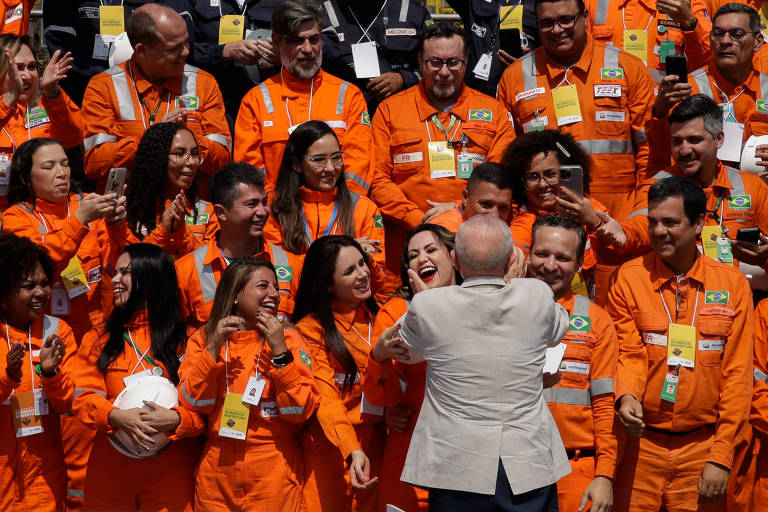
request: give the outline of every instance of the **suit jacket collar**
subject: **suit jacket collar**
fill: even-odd
[[[507,283],[504,281],[503,277],[491,276],[476,276],[465,279],[461,285],[462,289],[463,288],[492,285],[500,288],[506,286]]]

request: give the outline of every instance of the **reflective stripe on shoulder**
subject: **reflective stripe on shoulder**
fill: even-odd
[[[88,388],[75,388],[73,399],[78,397],[78,396],[84,392],[88,391],[102,396],[106,398],[106,393],[99,390],[92,389]]]
[[[333,128],[342,129],[346,129],[347,125],[346,121],[340,120],[325,120],[327,121],[323,121],[330,127]]]
[[[106,71],[107,74],[111,75],[113,85],[116,97],[117,97],[120,116],[120,120],[127,121],[136,121],[136,115],[131,94],[131,90],[128,84],[127,75],[125,71],[120,66],[116,66]]]
[[[544,398],[549,403],[557,403],[571,405],[576,405],[591,406],[591,401],[589,390],[581,389],[563,388],[555,386],[555,387],[544,389]]]
[[[521,59],[522,63],[523,87],[524,91],[528,91],[537,88],[537,80],[535,72],[536,70],[535,52],[530,52]]]
[[[223,134],[206,134],[205,138],[214,142],[218,143],[223,146],[229,151],[231,151],[231,139],[227,135]]]
[[[347,89],[349,85],[349,82],[343,81],[340,86],[336,108],[336,114],[341,115],[344,111],[344,101]]]
[[[116,136],[104,133],[97,133],[84,139],[83,142],[84,149],[86,152],[95,147],[102,144],[112,142],[116,142],[117,138]]]
[[[281,407],[277,409],[281,415],[298,415],[303,414],[304,410],[304,406],[292,406],[290,407]]]
[[[759,381],[768,382],[768,375],[759,369],[758,368],[754,368],[753,377],[754,375],[754,381]]]
[[[576,294],[574,297],[574,301],[573,316],[580,316],[589,317],[589,313],[591,301],[587,298],[581,295]]]
[[[362,187],[366,192],[370,189],[370,184],[361,177],[349,171],[345,171],[345,178],[356,183]]]
[[[593,397],[600,395],[609,393],[613,393],[614,389],[614,379],[610,377],[595,379],[590,382],[590,395]]]
[[[659,180],[674,176],[672,174],[666,171],[659,171],[651,178],[654,179]]]
[[[50,335],[56,335],[58,332],[60,323],[60,319],[57,317],[48,315],[44,315],[43,318],[42,341],[44,345],[46,340]]]
[[[648,208],[644,208],[634,211],[627,216],[626,219],[628,219],[638,215],[648,215]]]
[[[634,154],[634,148],[632,140],[624,139],[597,139],[595,140],[582,140],[576,141],[587,153],[594,154]]]
[[[742,178],[741,179],[740,171],[731,167],[726,166],[727,174],[729,180],[732,186],[730,193],[731,196],[747,195],[746,194]]]
[[[208,245],[204,245],[193,252],[193,255],[203,298],[203,302],[209,302],[213,300],[215,296],[216,285],[217,285],[213,271],[213,270],[210,264],[203,264],[204,259],[208,249]]]
[[[195,399],[190,396],[187,389],[186,380],[181,387],[184,398],[192,407],[203,407],[212,405],[216,403],[216,398],[208,399]]]
[[[258,86],[261,92],[266,109],[268,114],[274,113],[274,106],[268,89],[265,83],[261,82]]]
[[[764,73],[760,72],[760,99],[768,99],[768,75]]]
[[[360,197],[360,194],[350,191],[350,195],[352,202],[352,211],[354,212]]]
[[[39,232],[42,234],[47,234],[48,231],[43,223],[41,223],[30,206],[24,202],[15,203],[24,210],[31,215],[35,222],[37,223]]]
[[[595,11],[595,25],[601,25],[606,23],[607,17],[607,12],[610,4],[610,0],[598,0],[598,2]]]
[[[619,49],[613,46],[606,46],[604,50],[604,56],[603,67],[608,68],[619,68]]]
[[[325,8],[327,14],[332,27],[337,27],[340,25],[332,3],[330,0],[326,0],[323,4]]]
[[[403,23],[407,21],[408,12],[409,4],[409,0],[401,0],[401,5],[399,17],[399,22]]]
[[[694,81],[700,93],[714,100],[715,99],[711,88],[706,70],[704,68],[700,68],[690,73],[689,75]]]
[[[186,96],[186,95],[197,96],[197,84],[198,68],[195,67],[188,64],[185,64],[182,80],[181,95]]]

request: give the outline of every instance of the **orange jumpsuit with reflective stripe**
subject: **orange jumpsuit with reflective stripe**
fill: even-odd
[[[206,323],[211,313],[216,287],[227,264],[216,241],[216,234],[213,239],[193,252],[178,259],[175,263],[181,298],[182,319],[192,326],[199,327]],[[253,256],[264,258],[273,263],[276,269],[280,294],[279,316],[289,320],[293,310],[293,302],[300,278],[303,257],[292,254],[272,244],[265,243],[262,251]]]
[[[586,46],[580,58],[567,72],[551,60],[543,47],[531,52],[508,67],[503,74],[498,89],[499,100],[508,108],[514,117],[516,129],[521,133],[544,128],[558,129],[558,122],[551,91],[567,81],[577,89],[582,120],[559,126],[560,131],[571,134],[592,157],[592,181],[590,186],[592,195],[607,207],[613,217],[621,221],[628,213],[634,201],[634,190],[645,178],[648,150],[645,127],[653,101],[653,81],[643,62],[636,57],[588,37]]]
[[[33,5],[37,2],[34,0],[0,0],[0,33],[4,34],[27,35],[29,31],[30,19],[30,15]]]
[[[206,71],[187,65],[181,75],[166,79],[161,85],[153,85],[142,74],[132,58],[95,76],[90,81],[84,95],[82,113],[85,130],[83,143],[85,151],[84,165],[87,176],[103,185],[109,170],[114,167],[130,167],[142,136],[151,124],[149,117],[156,111],[155,122],[159,122],[166,113],[177,107],[179,97],[183,97],[187,108],[186,125],[193,133],[205,158],[198,179],[204,190],[206,183],[200,176],[217,172],[222,166],[230,161],[231,138],[225,115],[222,97],[216,80]]]
[[[174,407],[180,418],[180,423],[176,429],[166,433],[172,442],[155,456],[141,459],[128,457],[117,451],[106,437],[115,431],[109,423],[109,415],[115,407],[111,404],[125,387],[124,378],[151,368],[152,364],[136,356],[135,349],[125,340],[122,352],[103,373],[97,367],[97,361],[109,337],[108,332],[95,328],[84,336],[76,359],[74,372],[76,389],[71,411],[84,425],[97,432],[89,460],[85,488],[84,509],[89,510],[191,510],[194,491],[193,471],[199,455],[199,444],[191,437],[201,434],[205,424],[199,415],[183,407]],[[168,372],[149,347],[151,343],[148,315],[140,310],[126,326],[126,331],[139,351],[154,359],[155,365],[161,368],[163,377],[169,378]]]
[[[453,147],[455,170],[459,170],[458,158],[462,153],[476,165],[484,161],[500,162],[504,151],[515,136],[514,127],[507,109],[496,100],[464,85],[458,99],[449,112],[439,112],[430,104],[422,82],[385,100],[379,106],[373,120],[373,134],[375,157],[375,168],[371,196],[384,214],[387,240],[387,268],[395,280],[399,274],[399,261],[402,244],[408,232],[421,223],[424,213],[432,207],[426,201],[447,202],[459,200],[467,182],[455,172],[431,172],[429,142],[448,141],[461,142]],[[432,120],[434,114],[448,133],[448,137]]]
[[[326,511],[331,512],[341,511],[372,512],[376,510],[378,487],[363,491],[352,490],[346,460],[352,451],[362,449],[370,461],[370,477],[379,476],[382,451],[386,435],[382,417],[383,409],[375,407],[365,400],[359,383],[360,371],[366,367],[371,346],[373,317],[364,305],[353,309],[334,301],[334,317],[336,325],[356,363],[359,370],[352,388],[346,392],[341,390],[344,374],[343,366],[329,353],[321,324],[312,316],[303,317],[297,324],[307,343],[312,359],[312,369],[320,395],[320,402],[316,415],[301,432],[300,437],[305,467],[305,481],[302,510],[306,512]]]
[[[748,421],[752,390],[752,340],[754,325],[752,295],[746,278],[735,268],[700,255],[684,276],[678,278],[655,254],[651,253],[624,264],[613,277],[613,285],[609,292],[607,309],[614,321],[619,341],[619,360],[615,395],[618,400],[625,395],[632,395],[642,403],[646,428],[642,438],[623,437],[623,457],[617,465],[614,508],[618,511],[658,510],[663,506],[668,512],[698,510],[698,481],[704,464],[709,461],[732,469],[734,462],[734,452],[740,433]],[[680,367],[675,403],[660,398],[667,376],[675,367],[667,364],[668,351],[667,340],[669,326],[671,322],[695,327],[695,368]],[[724,510],[725,499],[706,510]]]
[[[604,476],[613,480],[616,462],[616,438],[613,433],[614,411],[614,379],[618,355],[618,345],[611,318],[601,307],[569,291],[557,301],[570,313],[570,327],[563,339],[567,347],[560,369],[563,378],[554,386],[543,391],[569,456],[572,472],[557,482],[559,507],[564,511],[577,509],[586,488],[596,476]]]
[[[400,479],[411,438],[419,414],[425,391],[426,362],[410,365],[389,360],[380,364],[369,357],[366,367],[361,378],[361,388],[373,405],[384,407],[395,407],[406,408],[412,411],[406,429],[402,432],[389,430],[381,458],[378,505],[377,512],[386,512],[386,504],[392,504],[405,511],[429,511],[428,491],[414,487],[399,480]],[[378,312],[373,329],[373,340],[377,340],[382,333],[397,322],[407,311],[408,302],[401,297],[394,297]]]
[[[756,511],[768,501],[768,451],[759,449],[768,443],[768,300],[762,300],[755,309],[754,358],[754,382],[750,421],[755,433],[756,445],[755,455],[756,461],[756,472],[753,490],[752,510]]]
[[[21,382],[14,381],[3,371],[0,377],[0,412],[6,419],[0,433],[0,510],[16,512],[64,510],[67,478],[63,455],[61,434],[59,428],[59,415],[68,414],[75,389],[71,373],[70,361],[77,348],[73,333],[67,324],[55,317],[45,315],[32,322],[30,330],[20,330],[4,323],[0,326],[0,356],[4,366],[10,343],[18,342],[31,349],[23,357]],[[29,392],[34,388],[41,388],[48,399],[50,412],[42,416],[42,433],[17,438],[12,418],[13,414],[10,399],[15,394]],[[55,377],[45,379],[30,368],[40,363],[39,352],[50,333],[62,338],[66,346],[66,354]]]
[[[266,171],[267,192],[271,192],[275,186],[290,128],[309,120],[322,120],[329,124],[336,134],[345,156],[345,172],[348,188],[366,196],[371,185],[373,165],[371,152],[371,124],[364,96],[356,86],[321,70],[312,80],[300,80],[283,68],[279,73],[251,89],[242,100],[235,125],[235,138],[234,157],[236,161],[244,161]]]
[[[229,339],[228,347],[222,346],[215,361],[208,351],[203,327],[190,338],[180,372],[179,397],[181,407],[198,413],[207,420],[206,442],[196,471],[195,510],[216,511],[294,512],[300,511],[303,473],[303,460],[297,433],[314,413],[320,400],[311,370],[313,362],[301,334],[294,328],[284,329],[286,346],[293,353],[294,362],[277,370],[271,361],[274,354],[258,331],[236,332]],[[240,440],[220,436],[219,429],[227,393],[243,393],[250,378],[259,375],[266,383],[258,406],[249,405],[246,439]]]

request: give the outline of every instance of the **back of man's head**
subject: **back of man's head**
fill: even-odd
[[[244,162],[232,162],[222,167],[211,179],[211,200],[214,205],[218,204],[223,206],[229,210],[239,196],[238,185],[243,184],[253,186],[260,189],[264,189],[264,182],[263,173],[258,169],[252,165]]]
[[[456,258],[460,271],[465,278],[483,275],[500,277],[504,275],[513,249],[513,241],[509,225],[493,215],[485,214],[474,216],[462,223],[457,232],[455,246]]]
[[[283,37],[289,37],[294,36],[299,33],[299,27],[303,24],[309,21],[316,21],[321,29],[324,27],[324,15],[322,6],[317,2],[313,0],[287,0],[273,9],[271,21],[271,28],[273,33]]]
[[[667,119],[669,125],[676,123],[683,123],[698,118],[702,118],[706,130],[712,137],[717,138],[719,133],[723,132],[723,114],[721,108],[709,97],[703,94],[698,94],[687,97],[683,100],[672,110]]]

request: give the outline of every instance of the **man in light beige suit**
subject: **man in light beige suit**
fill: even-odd
[[[554,301],[551,289],[543,282],[533,279],[513,279],[507,285],[503,278],[509,265],[513,242],[508,226],[494,215],[478,215],[463,223],[457,232],[454,263],[465,279],[462,285],[426,290],[414,296],[399,332],[411,363],[427,360],[428,367],[425,397],[402,474],[402,481],[430,489],[430,511],[557,511],[555,482],[570,472],[569,462],[556,426],[542,395],[542,377],[546,347],[557,345],[568,329],[568,313]]]

